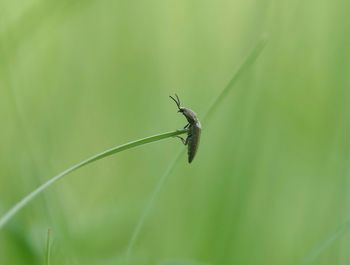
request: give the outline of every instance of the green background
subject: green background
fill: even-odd
[[[260,57],[241,77],[210,118],[204,123],[201,143],[197,157],[191,165],[182,157],[155,200],[132,250],[129,263],[137,265],[155,264],[160,265],[275,265],[300,264],[313,248],[334,234],[339,226],[350,218],[350,122],[349,118],[350,82],[350,2],[345,0],[291,1],[280,0],[252,1],[205,0],[95,1],[12,0],[0,2],[0,215],[41,183],[71,165],[97,152],[128,141],[180,128],[186,124],[184,118],[176,113],[176,106],[167,96],[178,93],[184,104],[196,111],[200,119],[255,45],[264,37],[269,41]],[[183,147],[179,140],[170,139],[121,153],[84,168],[65,178],[39,196],[10,221],[0,232],[0,265],[44,264],[47,229],[52,229],[51,264],[124,264],[124,257],[134,229],[158,181]],[[350,264],[350,237],[346,226],[341,235],[312,263],[323,265]]]

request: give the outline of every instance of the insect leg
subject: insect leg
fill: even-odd
[[[188,143],[188,138],[186,138],[186,140],[182,137],[178,136],[174,136],[180,139],[184,145],[187,145]]]
[[[183,139],[182,137],[178,136],[177,137],[181,139],[184,145],[187,145],[189,141],[192,136],[191,134],[187,134],[189,135],[185,138],[187,139]]]
[[[184,126],[184,129],[188,128],[190,125],[190,123],[188,123],[188,124]]]

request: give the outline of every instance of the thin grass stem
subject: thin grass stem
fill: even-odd
[[[328,249],[339,239],[346,233],[349,232],[350,228],[350,220],[339,226],[335,232],[329,237],[325,240],[320,243],[311,250],[304,258],[301,263],[301,265],[309,265],[314,264],[314,263],[321,255],[323,253]]]
[[[106,150],[74,165],[48,180],[23,198],[7,211],[0,219],[0,229],[21,209],[25,206],[37,196],[42,192],[59,180],[65,176],[77,170],[78,169],[101,159],[129,149],[137,147],[154,142],[156,142],[167,138],[172,137],[183,134],[187,132],[187,130],[183,129],[182,130],[178,130],[155,135],[137,140]]]
[[[51,229],[48,229],[47,236],[46,246],[45,261],[45,265],[50,265],[50,260],[51,244]]]

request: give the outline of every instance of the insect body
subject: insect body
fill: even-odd
[[[181,107],[181,105],[179,97],[175,94],[176,98],[175,98],[171,96],[170,97],[176,104],[178,108],[178,112],[182,113],[185,117],[187,119],[188,123],[184,128],[185,130],[187,127],[188,131],[187,137],[188,138],[184,139],[181,137],[179,137],[182,141],[184,144],[188,146],[188,161],[190,164],[193,160],[197,151],[200,139],[201,131],[201,124],[197,117],[196,113],[190,109],[189,108]]]

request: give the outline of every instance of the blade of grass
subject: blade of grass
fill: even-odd
[[[157,183],[150,197],[147,202],[145,207],[134,229],[126,251],[125,258],[125,264],[129,263],[132,251],[138,237],[141,231],[146,219],[152,208],[155,203],[157,197],[172,172],[183,154],[186,152],[183,148],[178,154],[173,161],[160,178]],[[231,79],[225,87],[220,93],[214,100],[203,117],[203,122],[207,121],[230,91],[234,85],[239,79],[244,72],[252,65],[261,53],[264,48],[266,44],[266,40],[261,40],[253,49],[246,58],[240,66],[236,71]]]
[[[48,229],[47,236],[46,248],[45,259],[45,265],[50,265],[50,259],[51,243],[51,229]]]
[[[309,253],[303,260],[300,264],[303,265],[310,265],[314,263],[321,255],[323,253],[328,249],[339,239],[346,233],[350,230],[350,221],[348,221],[343,224],[339,226],[335,232],[328,238],[319,244],[312,250]]]
[[[0,219],[0,229],[21,209],[31,201],[42,192],[59,180],[63,177],[77,170],[78,169],[101,159],[123,151],[143,145],[162,140],[171,137],[186,133],[188,131],[184,129],[182,130],[178,130],[155,135],[137,140],[106,150],[87,159],[82,161],[63,171],[57,175],[51,178],[23,198],[18,202],[4,214],[2,216]]]
[[[125,258],[125,264],[128,264],[130,259],[133,248],[140,233],[142,229],[147,217],[151,211],[154,205],[158,195],[161,191],[165,183],[165,182],[171,174],[175,168],[176,165],[181,158],[184,153],[185,153],[186,149],[181,149],[181,151],[176,155],[174,160],[173,160],[159,179],[150,197],[147,202],[135,227],[132,233],[131,240],[130,238],[129,243],[127,247]]]
[[[204,121],[208,120],[211,116],[215,112],[217,108],[230,91],[234,85],[239,79],[244,72],[252,65],[261,53],[264,48],[266,45],[267,41],[263,38],[253,49],[248,55],[243,62],[238,68],[234,74],[231,79],[225,87],[220,93],[214,100],[203,117],[202,121]]]

